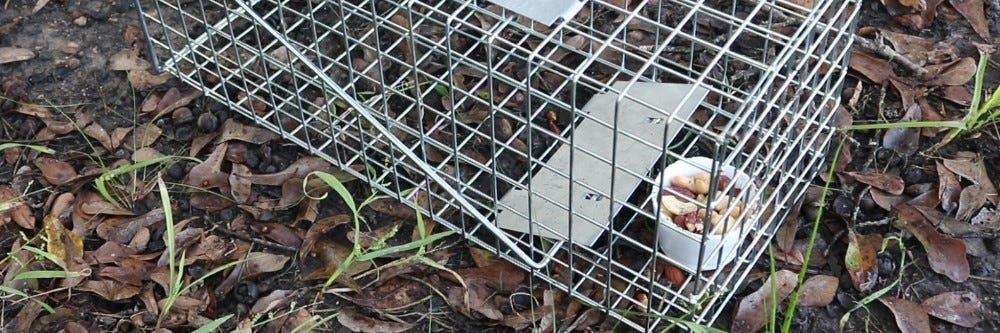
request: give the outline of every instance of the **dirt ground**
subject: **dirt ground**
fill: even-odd
[[[275,254],[256,264],[264,268],[241,271],[244,276],[210,276],[205,283],[232,292],[180,300],[177,306],[192,308],[187,318],[169,318],[161,322],[147,310],[163,300],[151,282],[139,283],[127,295],[114,284],[85,284],[67,288],[55,279],[13,280],[14,270],[3,271],[9,287],[53,294],[43,298],[55,308],[51,313],[31,301],[15,302],[9,290],[0,290],[0,327],[11,332],[147,331],[179,322],[173,331],[192,330],[183,323],[203,323],[233,313],[239,320],[222,325],[226,331],[249,329],[240,324],[265,299],[288,312],[266,328],[279,332],[340,310],[343,318],[321,324],[324,331],[380,330],[387,331],[507,331],[528,330],[530,323],[514,322],[511,315],[527,309],[524,290],[501,286],[508,308],[498,308],[497,316],[454,311],[456,282],[416,265],[403,265],[394,273],[412,278],[365,289],[355,296],[316,294],[326,275],[323,259],[301,257],[301,266],[283,268],[286,260],[299,255],[297,246],[286,246],[281,233],[295,234],[275,221],[296,220],[307,241],[321,241],[308,233],[347,238],[350,232],[339,219],[349,210],[328,200],[315,205],[311,223],[299,207],[253,217],[264,223],[252,226],[241,220],[247,210],[176,191],[176,222],[197,216],[187,227],[189,240],[218,245],[226,250],[201,249],[188,272],[196,278],[209,273],[217,263],[241,254],[263,252]],[[910,228],[896,226],[896,213],[882,207],[883,200],[900,203],[929,191],[940,191],[945,162],[972,156],[984,166],[987,175],[974,179],[950,167],[959,190],[975,185],[996,187],[1000,178],[1000,128],[992,124],[932,152],[944,133],[928,133],[909,154],[887,144],[885,130],[857,130],[850,133],[837,182],[827,202],[809,275],[833,276],[838,282],[833,301],[826,305],[799,308],[793,317],[791,332],[923,332],[906,324],[911,315],[926,321],[935,332],[1000,332],[1000,222],[959,230],[943,230],[948,239],[963,243],[968,252],[968,272],[942,271]],[[0,64],[0,144],[11,142],[43,145],[56,151],[51,156],[75,166],[74,179],[51,188],[29,179],[53,177],[33,159],[43,155],[26,148],[0,162],[0,185],[20,186],[26,195],[18,197],[41,222],[42,208],[60,200],[56,194],[75,191],[99,175],[96,160],[126,157],[148,147],[123,145],[109,149],[99,140],[84,140],[71,125],[86,117],[108,131],[148,122],[149,116],[141,114],[150,92],[134,89],[124,72],[112,69],[113,56],[134,47],[138,21],[131,1],[54,0],[34,13],[35,1],[0,1],[0,46],[30,50],[30,59]],[[873,27],[891,26],[898,32],[928,38],[949,61],[979,57],[976,43],[995,46],[1000,30],[1000,3],[985,2],[986,28],[995,36],[988,42],[950,5],[940,5],[937,19],[919,31],[904,26],[898,12],[890,12],[882,2],[865,0],[858,26],[862,36],[873,39]],[[862,65],[852,67],[842,102],[855,123],[901,119],[908,107],[893,83],[874,84]],[[193,150],[192,140],[212,133],[237,116],[223,106],[198,96],[187,105],[196,116],[180,120],[167,117],[154,121],[162,139],[148,146],[160,152]],[[224,156],[225,160],[238,159],[254,174],[277,174],[298,162],[318,170],[327,166],[281,140],[264,140],[258,144],[235,144],[247,149],[238,156]],[[845,261],[853,233],[902,239],[868,262],[877,267],[864,292],[857,288]],[[958,317],[980,319],[968,328],[926,313],[920,302],[947,292],[968,292],[975,296],[982,307]],[[427,254],[466,274],[518,274],[469,249],[456,237],[450,237],[450,250]],[[17,253],[27,245],[42,243],[36,235],[57,236],[48,224],[29,229],[7,216],[0,223],[0,253]],[[964,111],[942,87],[928,85],[905,100],[920,99],[949,117],[960,117]],[[739,301],[766,284],[767,255],[715,326],[730,331]],[[818,210],[816,196],[788,224],[798,225],[789,241],[807,239]],[[160,196],[142,195],[122,214],[131,224],[157,212]],[[871,194],[884,179],[859,178],[850,173],[871,173],[896,175],[906,190],[893,196]],[[126,253],[155,263],[165,247],[161,228],[149,228],[144,253]],[[182,183],[200,164],[180,162],[160,171],[166,182]],[[888,286],[886,296],[913,301],[916,308],[888,307],[883,301],[862,299]],[[87,251],[97,251],[114,232],[97,226],[97,233],[80,240]],[[590,320],[588,312],[580,312],[580,328],[596,331],[622,329],[606,320]],[[994,53],[984,81],[989,92],[1000,82],[999,53]],[[48,116],[18,111],[22,102],[49,106]],[[184,86],[173,78],[152,89],[160,95]],[[100,270],[104,281],[127,279],[122,270]],[[280,181],[260,194],[284,199]],[[998,208],[992,199],[984,199],[972,214]],[[157,184],[133,179],[132,195]],[[785,259],[777,267],[797,272],[802,265]],[[144,141],[137,129],[117,141]],[[370,310],[411,304],[406,311]],[[356,312],[374,313],[386,320],[376,322]],[[47,142],[36,140],[43,129],[52,132]],[[368,193],[362,187],[350,183],[347,188],[354,193]],[[400,228],[398,235],[416,234],[413,226]],[[894,63],[901,78],[915,75]],[[372,225],[376,236],[393,225]],[[860,303],[864,303],[841,325],[841,318]],[[391,209],[369,213],[387,217]],[[82,259],[108,264],[97,256]],[[404,299],[381,300],[391,293]],[[949,85],[972,88],[972,82]],[[31,266],[41,270],[53,270],[53,266]],[[954,217],[954,208],[939,213]],[[271,235],[258,240],[246,235]],[[19,254],[7,258],[30,259]],[[14,267],[8,259],[1,267]],[[162,277],[149,278],[162,285]],[[74,228],[88,223],[73,221]]]

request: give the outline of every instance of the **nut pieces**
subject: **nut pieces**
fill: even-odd
[[[702,172],[691,177],[677,176],[672,179],[671,188],[683,196],[679,197],[667,191],[663,191],[660,198],[661,208],[661,213],[668,217],[680,228],[696,233],[702,233],[705,227],[703,221],[708,212],[703,208],[699,208],[699,202],[702,207],[707,206],[707,195],[710,190],[711,176],[706,172]],[[745,207],[744,203],[719,191],[714,196],[716,200],[712,207],[711,226],[715,230],[715,234],[720,235],[738,226],[737,219]],[[717,189],[725,189],[731,182],[731,178],[720,174],[717,185]],[[740,189],[734,189],[737,194]]]

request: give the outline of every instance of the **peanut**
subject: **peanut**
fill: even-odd
[[[708,194],[710,190],[710,182],[711,176],[705,172],[696,174],[693,178],[693,186],[692,191],[698,194]]]
[[[679,200],[676,196],[671,195],[661,196],[661,207],[668,212],[673,216],[679,215],[683,215],[696,212],[698,210],[698,206],[696,204],[689,202],[683,202]]]
[[[675,186],[689,190],[693,192],[697,192],[694,189],[694,181],[691,177],[681,176],[676,176],[672,180],[670,185]]]
[[[721,213],[724,212],[729,208],[731,197],[728,196],[721,192],[716,192],[715,199],[716,197],[716,202],[712,209],[716,211]]]

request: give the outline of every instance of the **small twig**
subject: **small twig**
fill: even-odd
[[[293,254],[298,253],[298,249],[288,246],[276,243],[261,239],[251,237],[233,232],[223,227],[216,227],[214,230],[225,236],[242,240],[256,244],[273,250]]]
[[[883,218],[883,219],[871,221],[859,222],[855,225],[855,228],[864,228],[882,226],[891,224],[892,220],[889,218]]]
[[[856,36],[855,39],[856,45],[864,49],[885,57],[899,64],[923,80],[927,75],[927,70],[913,62],[912,61],[881,42],[876,42],[860,36]]]
[[[970,278],[983,281],[987,281],[996,283],[1000,283],[1000,279],[990,277],[986,276],[969,275],[969,279]]]

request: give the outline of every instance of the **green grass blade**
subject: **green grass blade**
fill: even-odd
[[[49,154],[53,154],[56,152],[52,149],[47,147],[36,145],[23,144],[13,143],[4,143],[0,145],[0,151],[6,150],[6,149],[18,147],[22,147],[34,150],[43,153]]]
[[[103,174],[94,180],[95,187],[104,199],[119,208],[121,208],[120,203],[108,191],[106,183],[113,179],[114,179],[121,175],[140,169],[169,160],[173,158],[178,158],[191,159],[195,161],[199,160],[189,157],[167,156],[163,156],[132,164],[124,165],[111,170]]]
[[[349,267],[355,262],[358,255],[358,251],[352,251],[348,256],[334,272],[325,282],[323,286],[322,290],[325,290],[331,286],[347,269]]]
[[[781,332],[786,333],[790,332],[792,323],[799,299],[801,295],[801,288],[799,288],[803,283],[818,235],[819,227],[825,210],[825,206],[830,190],[830,186],[834,178],[835,168],[839,159],[847,137],[846,134],[840,141],[834,153],[833,158],[829,165],[827,179],[821,192],[818,209],[810,234],[808,245],[803,257],[803,261],[797,280],[797,285],[790,298],[787,309]]]
[[[0,284],[0,294],[6,293],[7,294],[23,297],[25,299],[29,299],[38,304],[50,314],[55,313],[55,310],[50,305],[35,298],[30,296],[22,291],[6,286]]]
[[[234,314],[230,314],[223,317],[214,320],[192,332],[193,333],[209,333],[214,331],[224,323],[234,316]]]
[[[170,308],[176,298],[180,294],[179,283],[183,278],[183,254],[182,257],[181,267],[178,267],[176,255],[177,253],[175,237],[176,233],[169,194],[165,183],[161,177],[157,177],[157,185],[161,203],[164,212],[166,244],[165,244],[168,257],[169,285],[168,296],[162,312],[160,318],[169,313]]]
[[[965,123],[961,121],[906,121],[904,122],[880,123],[858,124],[854,124],[848,127],[849,130],[871,130],[888,129],[911,128],[940,128],[965,129]]]
[[[50,253],[39,248],[33,246],[25,245],[21,249],[28,251],[49,261],[53,263],[57,263],[61,261],[54,255]]]
[[[325,172],[316,171],[309,174],[303,182],[303,184],[307,184],[310,176],[314,175],[323,181],[335,191],[344,201],[355,215],[359,214],[359,209],[354,200],[352,195],[346,188],[341,180],[330,174]],[[325,195],[322,197],[310,197],[311,199],[320,200],[324,199]],[[306,196],[310,196],[307,192]]]
[[[193,286],[197,285],[204,280],[221,272],[228,269],[233,267],[238,264],[244,262],[244,260],[237,260],[215,268],[211,270],[197,279],[190,283],[180,290],[179,294],[183,294],[189,289]]]
[[[982,98],[985,72],[989,61],[989,56],[981,52],[979,61],[976,73],[972,99],[970,103],[970,108],[963,120],[967,124],[968,128],[973,129],[978,127],[978,119],[982,116],[983,110],[980,106]]]
[[[78,277],[82,275],[78,272],[71,272],[59,270],[40,270],[36,271],[27,271],[16,274],[12,280],[37,279],[52,279],[63,278]]]
[[[428,237],[404,244],[381,249],[369,252],[357,257],[356,261],[365,261],[374,259],[385,256],[408,251],[419,248],[456,233],[450,230],[448,231],[439,233],[428,236]]]

